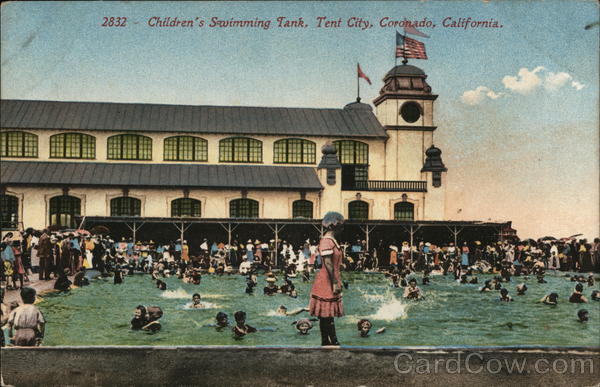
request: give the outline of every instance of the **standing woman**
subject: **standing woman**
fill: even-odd
[[[342,215],[336,212],[329,212],[323,218],[322,225],[326,231],[319,243],[319,252],[322,260],[323,266],[316,276],[312,289],[309,305],[310,314],[319,318],[320,328],[323,346],[332,345],[339,345],[336,335],[334,321],[334,317],[340,317],[344,315],[342,302],[340,266],[342,259],[342,251],[336,239],[342,233],[344,220]]]

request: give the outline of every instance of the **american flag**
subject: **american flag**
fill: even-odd
[[[424,43],[414,39],[404,36],[397,32],[396,33],[397,42],[396,45],[396,57],[410,58],[419,59],[427,59],[427,56]]]

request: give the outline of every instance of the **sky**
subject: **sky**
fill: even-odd
[[[394,66],[395,34],[397,27],[381,25],[381,21],[420,21],[428,38],[414,37],[425,43],[429,60],[409,60],[426,72],[432,90],[436,95],[434,144],[442,149],[447,171],[447,220],[512,221],[521,238],[547,236],[563,237],[579,233],[590,239],[600,235],[598,73],[599,13],[596,1],[513,1],[505,2],[485,1],[318,2],[8,2],[1,5],[1,97],[17,99],[159,103],[172,104],[340,108],[356,98],[356,62],[373,83],[361,82],[361,96],[368,104],[378,95],[383,76]],[[270,27],[210,27],[212,20],[270,20]],[[444,27],[445,20],[467,18],[499,24],[498,28]],[[147,24],[152,17],[191,20],[194,27],[152,27]],[[276,18],[283,16],[289,20],[302,20],[307,27],[290,28],[278,27]],[[103,27],[104,17],[127,17],[124,27]],[[354,17],[370,23],[368,28],[348,27],[348,20]],[[341,19],[340,27],[318,27],[317,17],[334,22]]]

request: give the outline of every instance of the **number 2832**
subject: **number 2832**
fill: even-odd
[[[127,18],[125,17],[103,17],[103,23],[100,25],[103,27],[124,27],[126,26]]]

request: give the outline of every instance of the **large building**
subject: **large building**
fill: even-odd
[[[443,222],[445,215],[446,168],[441,157],[441,150],[434,145],[434,105],[436,98],[426,80],[426,73],[414,66],[403,64],[394,67],[385,75],[379,95],[373,102],[375,110],[358,100],[339,109],[207,106],[24,100],[2,100],[0,142],[1,170],[0,201],[2,229],[51,226],[71,228],[101,224],[117,230],[124,225],[135,234],[142,224],[174,224],[181,235],[192,225],[212,225],[211,232],[226,232],[231,240],[234,225],[266,225],[277,234],[285,224],[312,225],[328,211],[338,211],[369,236],[369,227],[401,225],[412,238],[418,225],[458,230],[456,223]]]

